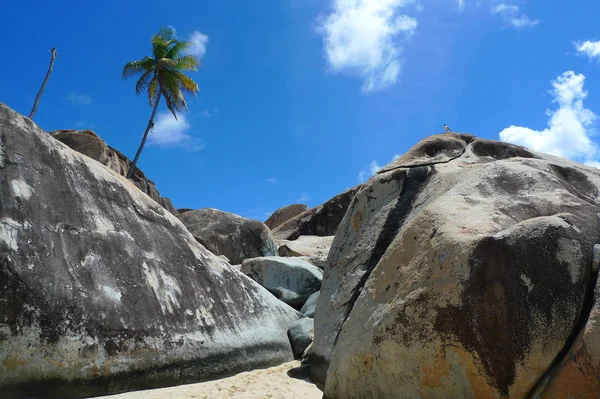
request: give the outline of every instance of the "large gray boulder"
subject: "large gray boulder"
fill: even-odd
[[[96,161],[74,151],[45,133],[30,120],[0,103],[0,397],[78,398],[217,378],[237,372],[278,364],[294,358],[287,335],[288,326],[303,316],[276,299],[266,290],[197,243],[181,222],[120,175]]]
[[[312,318],[314,318],[315,310],[316,312],[316,307],[320,293],[321,292],[316,292],[310,296],[304,304],[300,311],[302,313],[306,316]]]
[[[586,329],[587,319],[598,319],[593,301],[598,270],[593,247],[600,242],[599,170],[509,144],[485,140],[463,134],[445,134],[426,139],[368,181],[352,201],[331,247],[315,317],[315,339],[309,357],[312,379],[324,386],[324,398],[477,398],[574,397],[597,397],[600,346],[591,326]],[[568,363],[574,343],[595,342],[577,353],[589,355]],[[569,382],[578,380],[587,384],[580,389]]]
[[[314,336],[314,322],[312,318],[303,318],[291,324],[288,332],[288,336],[290,340],[293,351],[296,358],[300,358],[308,347],[313,342]]]
[[[278,247],[278,252],[280,256],[289,257],[301,257],[307,260],[314,265],[323,269],[325,267],[328,254],[334,238],[334,236],[327,236],[323,237],[313,236],[301,236],[294,240],[276,240]]]
[[[307,205],[303,204],[291,204],[275,211],[264,223],[271,229],[273,229],[290,219],[308,210]]]
[[[178,215],[179,218],[196,239],[210,251],[217,255],[224,255],[234,264],[240,264],[246,259],[265,256],[272,256],[277,255],[277,247],[268,227],[261,222],[211,208],[192,210]]]
[[[295,240],[301,236],[331,236],[335,235],[338,227],[350,203],[361,186],[360,185],[339,194],[322,204],[306,211],[285,222],[277,227],[273,229],[272,233],[275,238],[281,240]]]
[[[304,304],[309,297],[320,289],[322,281],[323,274],[322,270],[311,264],[303,260],[295,258],[273,257],[262,257],[246,260],[242,263],[241,271],[257,282],[271,292],[278,298],[296,309],[301,309]]]
[[[115,171],[121,175],[125,176],[132,162],[123,154],[110,146],[101,138],[97,134],[90,130],[57,130],[48,133],[53,137],[75,150],[99,162]],[[161,196],[155,186],[154,182],[148,179],[140,169],[136,167],[133,174],[130,179],[139,189],[174,215],[178,213],[171,202],[169,198]]]

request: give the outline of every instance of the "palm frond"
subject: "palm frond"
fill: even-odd
[[[172,40],[175,35],[175,33],[174,29],[170,26],[165,26],[160,28],[158,34],[157,32],[157,36],[159,36],[165,40],[165,41]]]
[[[160,71],[171,71],[175,69],[177,65],[177,64],[176,60],[165,58],[160,58],[157,63]]]
[[[175,118],[176,119],[177,119],[177,115],[176,111],[178,111],[178,109],[176,106],[176,100],[169,91],[165,91],[161,90],[161,93],[165,99],[168,108]]]
[[[138,95],[140,94],[147,89],[153,77],[154,73],[154,71],[150,70],[145,72],[144,72],[140,78],[138,80],[136,84],[136,92]]]
[[[155,74],[149,84],[148,89],[148,93],[149,103],[152,108],[155,104],[156,99],[159,92],[159,84],[157,75]]]
[[[176,111],[183,111],[187,110],[187,106],[184,95],[181,90],[179,76],[173,71],[164,71],[161,77],[161,91],[167,100],[167,102],[170,106],[170,107]]]
[[[165,54],[165,58],[172,59],[177,59],[181,57],[182,53],[192,45],[192,43],[183,41],[171,40],[170,47],[166,55]]]
[[[157,98],[161,95],[165,97],[165,101],[170,112],[177,118],[177,112],[187,111],[187,105],[184,93],[194,95],[199,91],[198,85],[182,71],[196,71],[201,64],[194,55],[181,55],[191,46],[190,42],[177,41],[174,37],[173,28],[167,27],[161,29],[158,33],[152,36],[152,47],[153,57],[146,57],[141,60],[129,62],[123,67],[123,78],[141,74],[136,84],[136,92],[140,94],[147,90],[150,106],[155,106]]]
[[[132,61],[128,62],[123,68],[122,74],[123,80],[128,78],[145,72],[154,68],[154,62],[152,58],[148,57],[144,57],[142,60]]]
[[[171,44],[171,39],[167,39],[159,34],[152,36],[152,48],[154,59],[159,60],[165,57],[169,50],[170,42]]]
[[[186,75],[178,71],[173,71],[179,81],[180,90],[184,91],[189,94],[196,96],[196,94],[199,90],[197,83],[192,79]]]
[[[186,55],[186,56],[176,59],[176,64],[175,68],[178,70],[183,71],[197,71],[197,68],[201,65],[199,61],[196,56],[190,55]]]

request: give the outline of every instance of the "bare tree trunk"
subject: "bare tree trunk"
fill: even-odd
[[[143,136],[142,140],[134,159],[130,165],[129,169],[126,175],[128,179],[131,177],[136,167],[137,162],[145,144],[149,131],[153,128],[154,124],[153,120],[154,120],[157,109],[161,96],[161,92],[159,91],[154,108],[153,109],[151,116],[146,129]]]
[[[45,78],[36,98],[32,109],[30,113],[29,118],[32,119],[37,109],[39,101],[41,97],[46,85],[50,75],[52,71],[54,62],[57,57],[56,51],[55,47],[50,50],[51,54],[51,58],[50,65]]]

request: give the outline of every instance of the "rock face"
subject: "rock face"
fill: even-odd
[[[48,133],[53,137],[75,150],[99,162],[115,171],[120,175],[125,176],[130,166],[131,162],[126,156],[111,147],[95,133],[89,130],[58,130]],[[146,178],[142,171],[137,166],[130,180],[143,192],[170,212],[176,216],[177,212],[168,197],[162,197],[156,188],[154,182]]]
[[[320,292],[316,292],[309,297],[303,306],[300,311],[302,313],[306,316],[312,318],[313,318],[316,310],[316,306],[318,299],[320,295]]]
[[[0,104],[0,388],[2,398],[78,398],[215,378],[241,371],[275,364],[294,359],[287,333],[290,324],[302,316],[276,299],[267,291],[198,244],[179,220],[140,191],[129,181],[95,161],[74,151],[45,133],[28,119]]]
[[[278,252],[280,256],[289,257],[304,257],[311,263],[318,267],[323,268],[325,267],[328,254],[334,238],[334,236],[319,237],[317,236],[301,236],[294,240],[280,240],[276,243],[279,245]]]
[[[264,223],[271,229],[273,229],[292,218],[308,210],[307,205],[303,204],[291,204],[275,211]]]
[[[288,331],[288,334],[295,357],[298,358],[302,356],[304,352],[313,341],[314,337],[314,321],[310,318],[304,318],[292,323]]]
[[[600,306],[593,303],[600,252],[594,264],[594,245],[600,242],[598,190],[600,183],[600,170],[509,144],[485,140],[462,134],[446,134],[427,138],[367,182],[353,200],[337,232],[329,256],[315,316],[315,338],[309,359],[312,380],[324,385],[324,398],[387,398],[398,397],[417,398],[524,398],[534,391],[545,397],[597,397],[599,392],[600,340],[591,325],[598,316]],[[583,356],[568,360],[567,354],[573,350]],[[581,381],[581,388],[573,386],[572,381]]]
[[[300,309],[311,295],[319,290],[321,286],[323,273],[320,269],[309,263],[300,259],[277,257],[263,257],[245,260],[242,264],[241,271],[257,282],[271,292],[278,298],[296,309]]]
[[[214,254],[226,256],[233,264],[240,264],[246,259],[267,256],[273,256],[277,254],[277,248],[269,229],[262,223],[258,221],[244,218],[240,216],[214,209],[206,208],[186,212],[177,216],[198,241]]]
[[[580,399],[600,397],[600,351],[600,332],[597,327],[600,320],[600,281],[596,281],[595,292],[595,298],[588,293],[587,299],[591,307],[590,315],[584,326],[567,353],[562,358],[560,362],[556,362],[551,371],[546,374],[545,378],[540,380],[536,387],[535,394],[544,399]],[[596,273],[600,264],[600,245],[595,245],[594,252],[593,268]]]
[[[287,240],[295,240],[301,236],[331,236],[335,235],[338,227],[351,201],[361,186],[361,184],[336,196],[324,203],[300,214],[280,225],[272,231],[273,235],[276,239]]]

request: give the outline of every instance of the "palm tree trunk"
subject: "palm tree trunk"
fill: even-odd
[[[51,54],[51,58],[50,65],[45,78],[36,98],[32,109],[29,116],[29,119],[33,119],[33,117],[37,109],[39,101],[41,97],[46,85],[53,68],[53,64],[57,56],[55,47],[50,50]]]
[[[153,109],[151,116],[146,129],[143,136],[142,140],[134,159],[130,165],[129,169],[126,176],[129,179],[132,175],[136,167],[137,162],[145,144],[149,131],[153,128],[154,124],[153,120],[154,120],[157,109],[161,97],[161,93],[159,90],[154,108]]]

